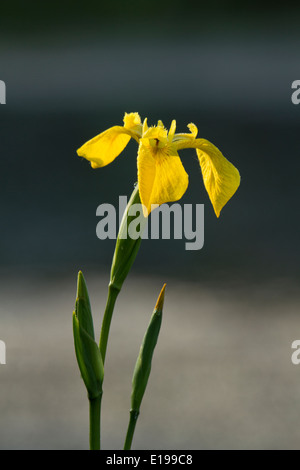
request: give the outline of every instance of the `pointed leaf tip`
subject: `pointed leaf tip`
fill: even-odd
[[[156,304],[155,309],[156,310],[162,311],[164,303],[164,299],[165,293],[166,284],[165,282],[161,291]]]
[[[82,271],[79,271],[78,273],[77,286],[77,296],[83,298],[88,298],[88,295],[86,283],[83,275]]]
[[[90,335],[92,339],[95,339],[94,328],[90,301],[87,286],[83,275],[80,270],[78,274],[77,285],[77,291],[76,295],[77,295],[75,306],[75,313],[82,328]]]

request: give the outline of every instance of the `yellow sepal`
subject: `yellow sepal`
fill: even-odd
[[[202,172],[204,184],[212,204],[217,217],[219,217],[221,210],[237,190],[240,184],[240,175],[238,171],[222,154],[212,143],[204,139],[195,139],[195,145]]]
[[[184,168],[178,155],[165,155],[161,152],[154,153],[151,146],[147,146],[141,143],[139,148],[138,157],[138,180],[141,202],[146,208],[149,214],[153,205],[160,205],[164,203],[176,201],[180,199],[186,191],[188,184],[188,176]]]
[[[82,147],[77,150],[77,154],[91,162],[92,168],[98,168],[103,167],[111,163],[124,149],[132,136],[131,132],[126,128],[119,126],[114,126],[103,132],[97,136],[85,143]]]

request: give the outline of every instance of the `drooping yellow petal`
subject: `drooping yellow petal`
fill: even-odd
[[[151,206],[179,200],[185,192],[188,186],[188,176],[184,168],[178,155],[174,151],[172,155],[168,155],[167,149],[157,149],[157,153],[151,145],[145,145],[142,141],[139,146],[138,159],[138,180],[141,202],[146,207],[148,214],[151,212]]]
[[[114,126],[85,143],[82,147],[77,150],[77,154],[91,162],[91,166],[94,168],[99,168],[107,165],[111,163],[124,149],[133,135],[129,130],[119,126]]]
[[[236,191],[240,183],[240,175],[238,171],[222,154],[216,146],[204,139],[196,139],[193,146],[195,145],[202,172],[205,187],[207,191],[217,217],[219,216],[222,209]]]
[[[81,148],[76,151],[78,155],[85,158],[90,161],[93,168],[99,168],[107,165],[113,161],[124,149],[132,136],[138,143],[142,133],[142,129],[141,118],[137,112],[132,113],[125,113],[123,120],[124,124],[124,127],[120,126],[116,126],[112,127],[85,143]]]

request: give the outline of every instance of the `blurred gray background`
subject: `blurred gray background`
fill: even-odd
[[[300,169],[299,148],[300,107],[291,103],[291,83],[300,78],[299,10],[289,2],[271,11],[254,2],[211,2],[209,7],[182,1],[136,2],[125,3],[118,0],[112,4],[93,1],[12,2],[1,5],[0,32],[0,77],[7,85],[7,104],[0,107],[1,164],[0,337],[7,345],[7,365],[0,365],[0,449],[79,449],[88,447],[88,412],[84,388],[77,369],[73,348],[71,317],[75,296],[77,271],[82,268],[89,286],[97,333],[105,304],[109,270],[115,242],[96,239],[96,207],[103,202],[117,205],[119,195],[130,195],[136,179],[136,142],[132,142],[114,163],[96,172],[75,154],[78,147],[104,129],[122,123],[124,112],[138,111],[151,125],[161,119],[167,127],[175,117],[178,132],[185,132],[188,122],[197,124],[200,136],[213,142],[240,171],[242,180],[239,190],[217,220],[208,199],[194,151],[190,150],[180,153],[191,183],[181,203],[205,204],[205,245],[201,251],[184,251],[184,241],[149,240],[144,242],[117,305],[109,343],[103,405],[103,448],[122,448],[129,410],[130,382],[136,356],[160,288],[167,281],[167,290],[164,321],[133,448],[171,449],[300,448],[300,368],[291,363],[291,342],[300,337],[298,178]]]

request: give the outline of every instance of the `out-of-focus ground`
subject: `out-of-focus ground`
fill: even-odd
[[[147,391],[145,395],[133,445],[137,449],[297,449],[300,441],[300,367],[291,363],[291,341],[300,338],[300,293],[297,284],[286,279],[276,279],[260,283],[241,284],[237,281],[219,283],[194,281],[189,283],[164,278],[158,273],[155,278],[130,275],[118,300],[113,320],[107,358],[103,405],[103,448],[121,450],[126,430],[130,403],[131,377],[139,347],[162,284],[167,282],[163,323]],[[0,298],[1,338],[7,345],[7,365],[0,365],[0,448],[5,449],[79,449],[88,447],[88,410],[85,390],[78,371],[73,349],[71,316],[74,303],[76,272],[63,276],[42,276],[2,277],[0,284]],[[86,272],[98,337],[101,314],[105,305],[107,279],[92,272]]]

